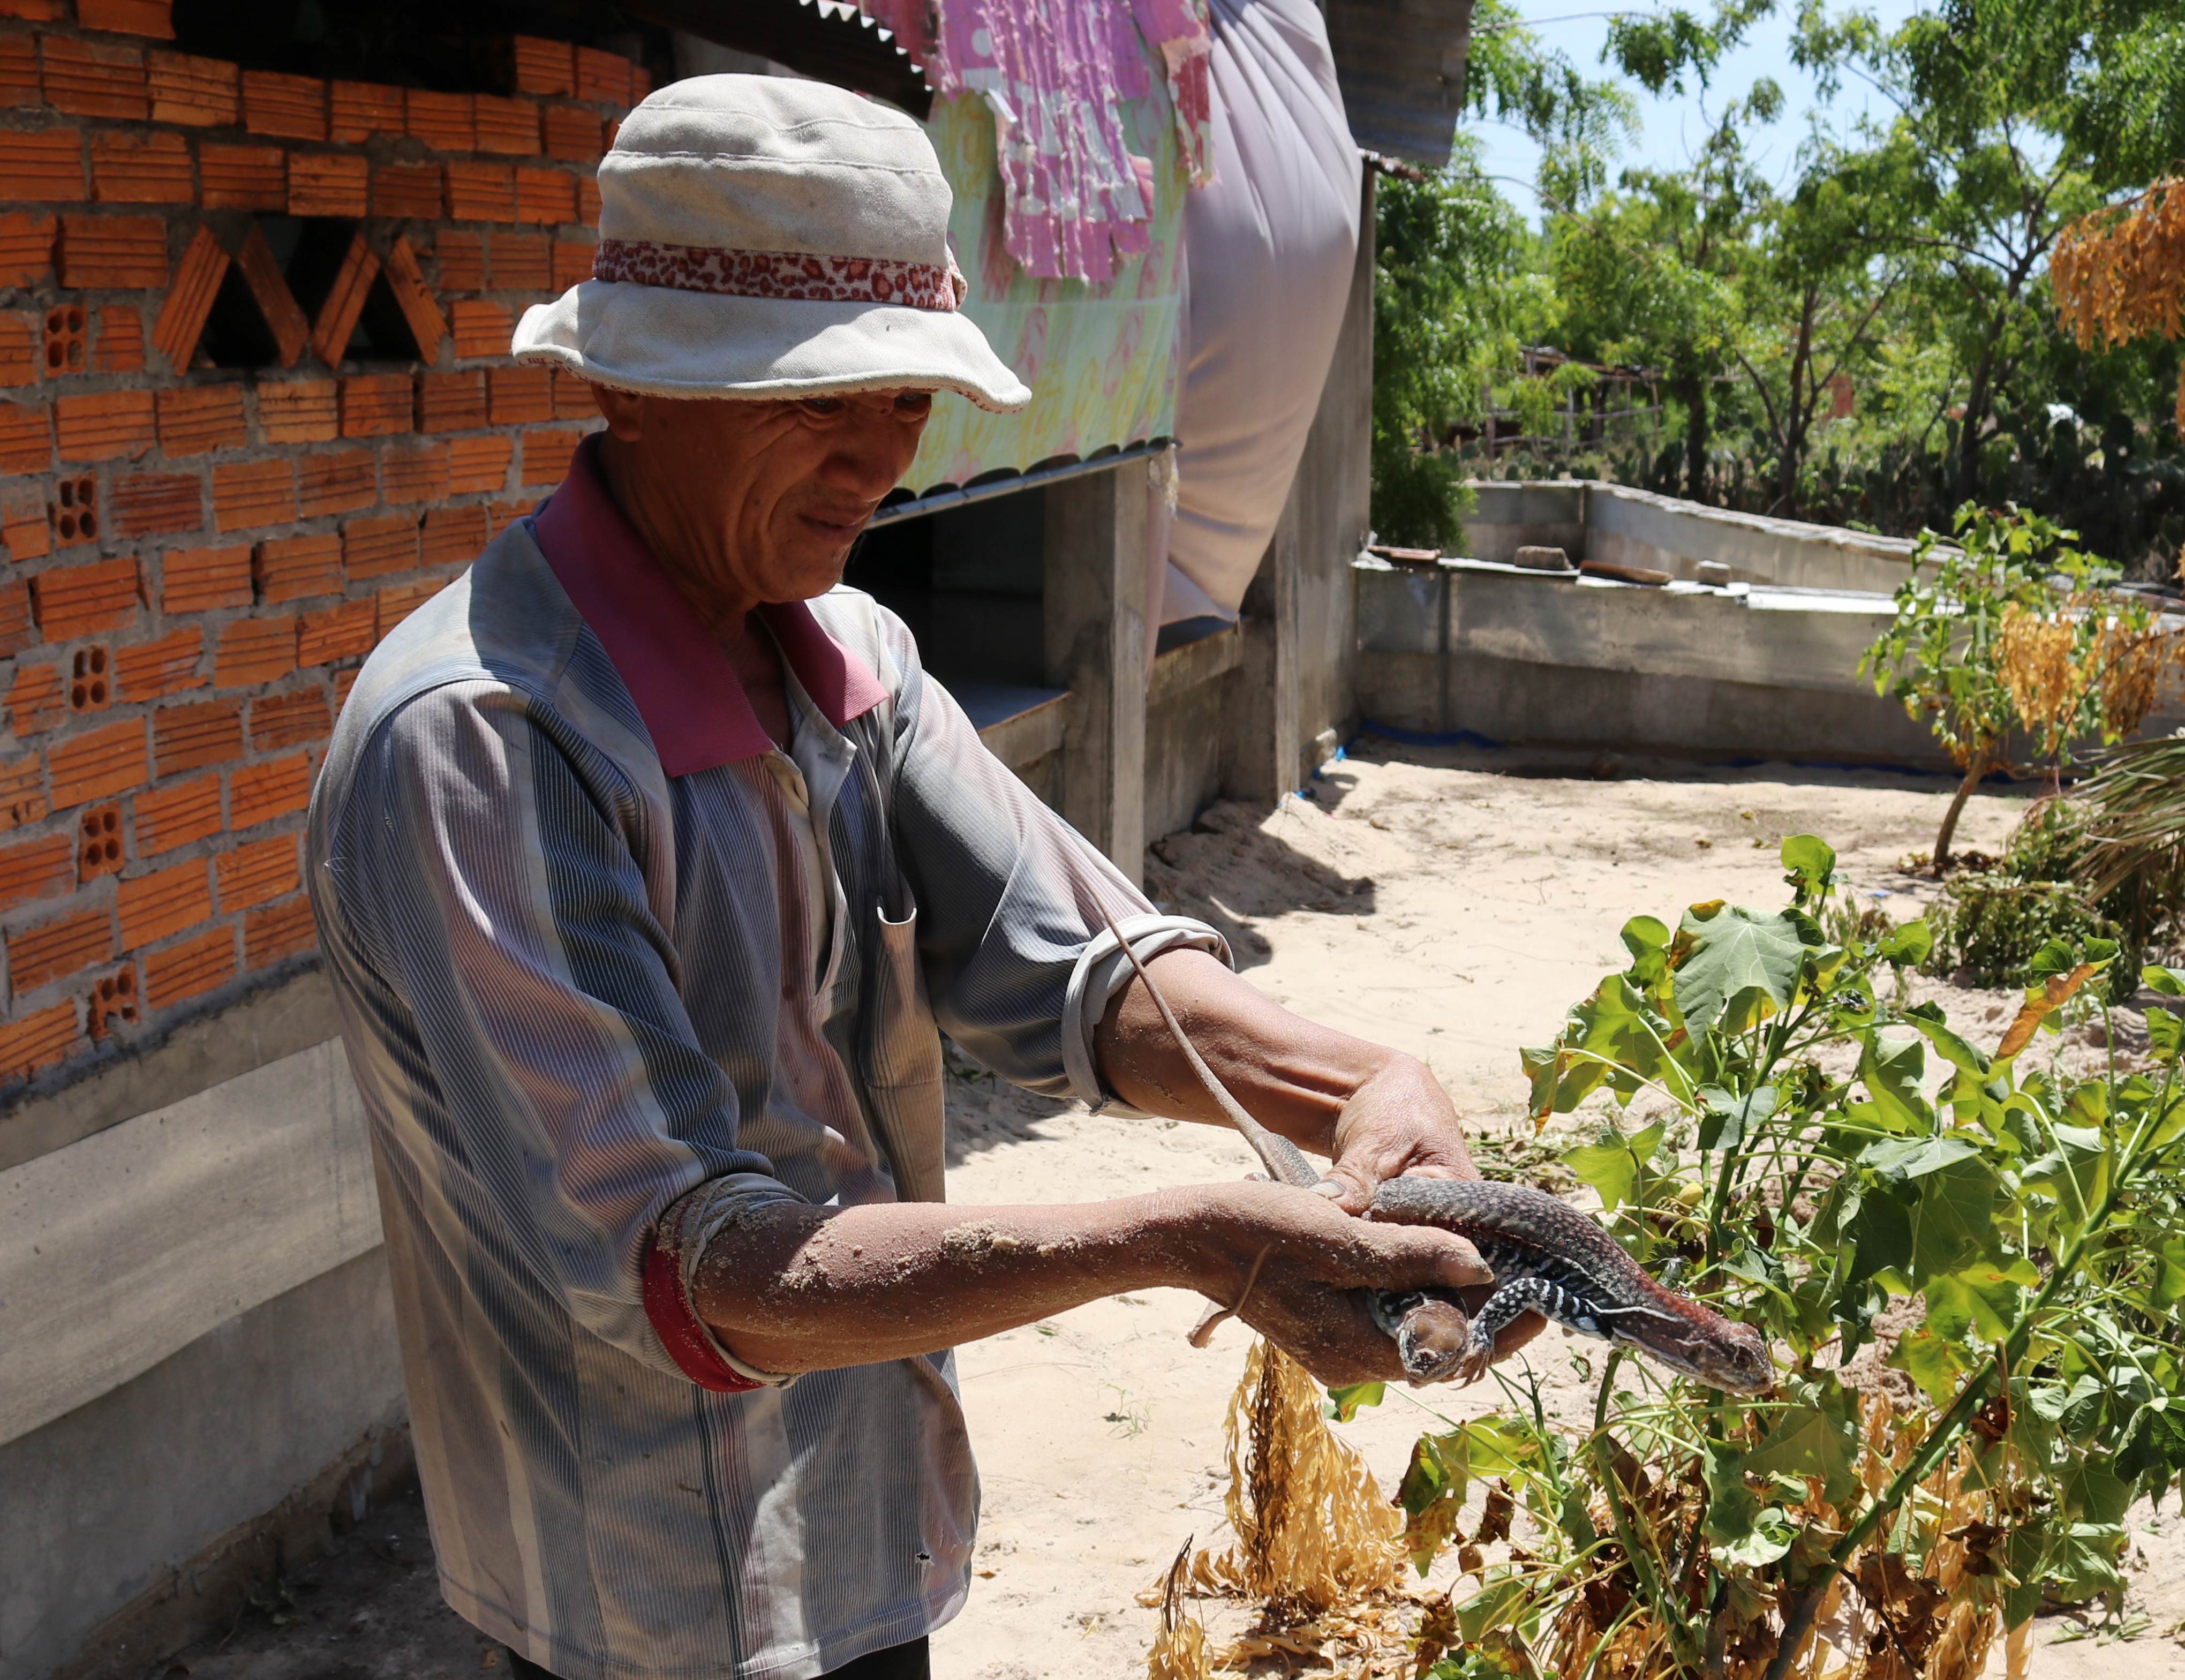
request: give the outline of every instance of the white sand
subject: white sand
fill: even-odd
[[[1508,1126],[1523,1112],[1517,1047],[1551,1036],[1565,1009],[1625,960],[1616,935],[1626,918],[1643,911],[1673,924],[1687,903],[1718,897],[1770,907],[1785,899],[1776,846],[1785,834],[1816,833],[1837,846],[1846,873],[1904,919],[1923,888],[1895,866],[1930,845],[1948,793],[1941,781],[1763,770],[1696,773],[1633,763],[1617,781],[1530,773],[1510,756],[1425,755],[1433,763],[1344,762],[1328,771],[1317,807],[1294,801],[1260,823],[1227,807],[1211,813],[1215,829],[1160,842],[1148,889],[1228,933],[1250,980],[1301,1013],[1421,1055],[1438,1071],[1474,1130]],[[1200,1353],[1183,1340],[1204,1306],[1196,1296],[1165,1292],[1103,1302],[960,1350],[963,1387],[985,1479],[980,1570],[970,1606],[935,1639],[935,1672],[955,1680],[1141,1676],[1154,1617],[1133,1601],[1189,1536],[1221,1540],[1224,1409],[1242,1365],[1248,1333],[1231,1324]],[[1078,1200],[1243,1175],[1254,1164],[1239,1141],[1199,1126],[1100,1118],[974,1080],[952,1080],[952,1201],[964,1203]],[[2185,1651],[2158,1633],[2185,1612],[2185,1549],[2174,1514],[2141,1538],[2148,1564],[2135,1580],[2135,1605],[2153,1613],[2156,1633],[2121,1646],[2053,1643],[2065,1624],[2041,1622],[2033,1673],[2056,1680],[2117,1675],[2185,1680]],[[1395,1395],[1344,1430],[1391,1488],[1428,1415]],[[1969,808],[1958,843],[1999,851],[2020,801],[1983,794]],[[1567,1343],[1552,1333],[1535,1344],[1534,1369],[1571,1394]],[[1489,1409],[1495,1398],[1485,1388],[1426,1396],[1453,1417]],[[1944,997],[1956,1020],[2005,1001],[1954,991]]]

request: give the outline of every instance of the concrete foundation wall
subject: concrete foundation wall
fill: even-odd
[[[232,1318],[100,1398],[0,1447],[0,1677],[33,1680],[49,1675],[140,1674],[158,1658],[238,1612],[247,1585],[318,1556],[337,1523],[346,1527],[411,1474],[405,1409],[383,1249],[376,1248]]]
[[[1521,544],[1562,547],[1573,563],[1584,560],[1650,568],[1686,578],[1696,578],[1701,561],[1726,567],[1728,581],[1892,594],[1903,580],[1915,548],[1914,542],[1825,526],[1728,511],[1622,485],[1588,481],[1475,482],[1476,511],[1465,524],[1469,557],[1508,562]]]

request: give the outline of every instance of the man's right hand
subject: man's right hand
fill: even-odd
[[[1185,1245],[1180,1256],[1188,1284],[1274,1341],[1325,1384],[1404,1378],[1395,1344],[1370,1316],[1363,1292],[1374,1289],[1461,1288],[1492,1283],[1492,1273],[1467,1240],[1433,1227],[1373,1223],[1348,1214],[1324,1195],[1282,1185],[1251,1182],[1169,1192],[1180,1204],[1165,1219]],[[1247,1293],[1245,1281],[1263,1250],[1266,1255]]]

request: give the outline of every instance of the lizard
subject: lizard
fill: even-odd
[[[1537,1188],[1478,1179],[1457,1180],[1406,1175],[1379,1184],[1366,1216],[1390,1222],[1431,1225],[1467,1238],[1494,1275],[1491,1295],[1475,1314],[1444,1292],[1368,1291],[1368,1308],[1377,1325],[1394,1340],[1407,1376],[1414,1386],[1454,1378],[1467,1385],[1485,1374],[1498,1334],[1528,1312],[1535,1312],[1580,1334],[1631,1348],[1682,1376],[1734,1394],[1761,1394],[1773,1387],[1774,1375],[1766,1341],[1756,1326],[1732,1320],[1656,1281],[1587,1215]],[[1311,1190],[1322,1180],[1294,1143],[1259,1123],[1233,1097],[1200,1056],[1140,957],[1101,905],[1106,924],[1201,1085],[1277,1182]],[[1215,1326],[1242,1309],[1266,1256],[1261,1252],[1234,1307],[1211,1309],[1189,1337],[1193,1347],[1204,1347]]]

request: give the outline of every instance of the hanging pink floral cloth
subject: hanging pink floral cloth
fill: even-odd
[[[1165,70],[1181,146],[1196,183],[1210,178],[1209,30],[1200,0],[859,0],[865,12],[893,33],[939,94],[981,96],[993,113],[1004,200],[1005,246],[1032,276],[1105,282],[1115,274],[1118,257],[1145,251],[1155,199],[1151,161],[1128,151],[1119,103],[1149,94],[1145,47],[1153,49]]]

